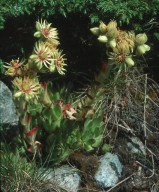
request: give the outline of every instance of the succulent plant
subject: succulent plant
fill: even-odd
[[[102,117],[99,117],[95,115],[92,119],[86,119],[84,123],[84,127],[81,134],[81,139],[83,147],[86,151],[90,151],[97,147],[101,144],[103,137],[104,129],[105,125],[104,127],[104,121],[103,123]]]

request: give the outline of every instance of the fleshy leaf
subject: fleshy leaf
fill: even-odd
[[[26,132],[25,135],[30,136],[34,135],[35,133],[38,129],[39,128],[35,127],[34,128]]]

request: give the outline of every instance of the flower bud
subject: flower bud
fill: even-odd
[[[40,22],[37,21],[36,23],[36,27],[37,31],[40,31],[41,29]]]
[[[115,21],[110,21],[107,26],[107,29],[108,31],[113,28],[117,28],[117,22]]]
[[[101,20],[99,27],[100,32],[104,34],[105,32],[106,34],[107,28],[107,27]]]
[[[109,41],[109,45],[112,49],[116,47],[116,43],[115,39],[113,39]]]
[[[32,60],[37,58],[37,55],[31,55],[30,58]]]
[[[105,35],[101,35],[98,37],[98,41],[102,43],[106,43],[108,40],[108,39]]]
[[[92,33],[93,34],[97,36],[99,36],[100,32],[99,28],[97,27],[93,27],[95,28],[90,28],[90,30]]]
[[[149,46],[145,44],[143,45],[146,51],[149,51],[150,50],[150,46]]]
[[[145,54],[146,51],[144,46],[143,45],[139,45],[137,48],[136,53],[137,55],[141,55]]]
[[[14,96],[15,97],[20,97],[22,94],[23,93],[19,91],[15,93]]]
[[[40,38],[41,34],[41,32],[37,31],[39,32],[35,32],[34,35],[34,37],[39,38]]]
[[[134,66],[135,63],[134,62],[131,57],[126,57],[125,61],[128,66]]]
[[[145,44],[141,45],[140,44],[137,48],[136,53],[137,55],[141,55],[146,54],[144,53],[150,50],[150,46],[149,46]]]
[[[36,66],[38,70],[41,70],[42,68],[43,67],[41,62],[37,63],[36,62]]]
[[[110,28],[107,33],[108,38],[112,38],[113,39],[117,37],[117,32],[118,34],[117,28]]]
[[[55,70],[55,65],[53,63],[52,66],[51,64],[49,68],[50,72],[54,72]]]
[[[45,105],[51,105],[52,101],[51,101],[47,87],[47,84],[45,83],[42,85],[44,89],[44,92],[42,100]]]
[[[148,39],[146,34],[144,33],[142,34],[140,34],[136,35],[136,36],[135,40],[138,45],[142,45],[146,43]]]

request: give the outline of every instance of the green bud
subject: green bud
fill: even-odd
[[[146,54],[144,53],[150,50],[150,46],[149,46],[145,44],[141,45],[140,44],[137,48],[136,53],[137,55],[141,55]]]
[[[34,33],[34,37],[39,38],[41,37],[41,32],[38,31]]]
[[[141,55],[145,54],[146,51],[144,46],[143,45],[139,45],[137,48],[136,53],[137,55]]]
[[[93,34],[97,36],[99,36],[100,32],[99,28],[97,27],[93,27],[95,28],[90,28],[90,30],[92,33]]]
[[[51,64],[49,68],[50,72],[54,72],[55,70],[55,65],[53,63],[52,66]]]
[[[46,89],[44,91],[43,99],[43,103],[46,105],[51,105],[52,102],[51,101],[49,94],[47,90],[47,86]]]
[[[142,45],[146,43],[148,39],[146,34],[144,33],[142,34],[140,34],[136,35],[136,36],[135,40],[138,45]]]
[[[150,46],[149,46],[145,44],[143,45],[146,51],[149,51],[150,50]]]
[[[116,47],[116,43],[115,39],[113,39],[109,41],[109,45],[112,49]]]
[[[32,60],[36,59],[37,57],[37,55],[31,55],[30,58]]]
[[[117,37],[118,32],[117,28],[113,28],[113,27],[109,29],[107,33],[108,38],[112,38],[113,39]]]
[[[98,41],[102,43],[106,43],[108,40],[108,39],[105,35],[101,35],[98,37]]]
[[[37,31],[40,31],[41,29],[40,22],[37,21],[36,23],[36,27]]]
[[[106,34],[107,28],[107,27],[101,20],[99,27],[100,32],[104,34],[105,32]]]
[[[40,70],[42,69],[42,64],[43,63],[39,62],[37,64],[37,69]]]
[[[23,92],[19,91],[15,93],[14,96],[15,97],[19,97],[23,94],[21,93]]]
[[[126,57],[125,61],[128,66],[134,66],[135,63],[134,62],[131,57]]]

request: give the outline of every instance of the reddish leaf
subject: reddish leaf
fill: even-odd
[[[46,82],[42,83],[41,84],[42,88],[43,86],[44,92],[46,90],[47,86]]]
[[[71,104],[72,103],[67,103],[64,108],[63,111],[63,112],[67,112],[65,111],[68,110],[70,108]]]
[[[36,127],[35,126],[32,130],[28,131],[25,133],[27,136],[31,136],[36,132],[38,128]]]
[[[26,116],[26,121],[28,125],[31,119],[31,117],[28,113]]]

